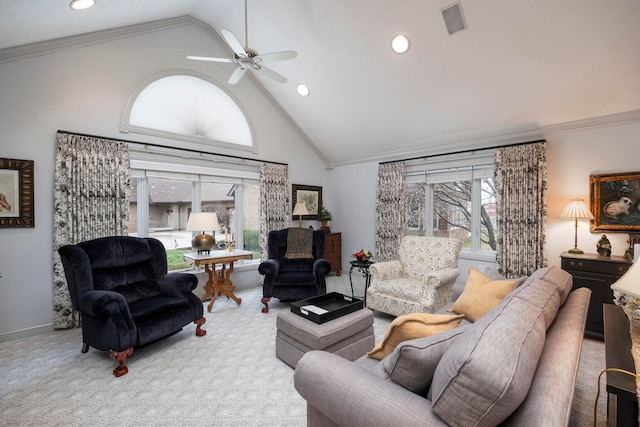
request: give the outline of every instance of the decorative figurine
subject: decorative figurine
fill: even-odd
[[[604,256],[609,257],[611,254],[611,246],[610,242],[604,233],[601,238],[597,243],[597,251],[600,256]]]

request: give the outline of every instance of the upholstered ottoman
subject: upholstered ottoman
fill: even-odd
[[[294,368],[304,353],[313,350],[322,350],[334,353],[346,359],[353,361],[364,355],[374,347],[375,341],[373,326],[373,311],[365,308],[340,317],[322,324],[317,324],[297,314],[287,311],[279,312],[277,316],[276,356],[290,366]]]

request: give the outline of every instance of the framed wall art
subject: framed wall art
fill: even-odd
[[[640,232],[640,172],[590,175],[590,207],[595,219],[591,223],[591,232]]]
[[[31,227],[35,227],[34,216],[34,165],[33,161],[0,158],[0,228],[10,228]]]
[[[309,215],[302,215],[302,220],[315,220],[318,214],[319,209],[322,204],[322,187],[318,186],[301,185],[297,184],[292,184],[292,197],[293,201],[292,206],[292,211],[298,201],[304,201],[306,205]]]

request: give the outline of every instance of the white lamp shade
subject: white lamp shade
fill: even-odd
[[[588,219],[593,220],[594,216],[593,215],[585,203],[583,199],[573,199],[565,208],[561,214],[561,218],[574,219]]]
[[[297,202],[294,208],[293,215],[308,215],[309,213],[307,209],[306,204],[302,201],[298,201],[300,202]]]
[[[197,212],[190,215],[186,229],[186,231],[199,231],[197,232],[211,231],[219,233],[221,232],[221,228],[218,221],[217,214],[214,212]]]
[[[613,284],[611,285],[611,289],[620,293],[640,299],[640,262],[635,261],[631,266],[627,272],[618,280]]]

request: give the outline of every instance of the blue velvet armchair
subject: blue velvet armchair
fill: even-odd
[[[82,352],[86,353],[90,346],[100,350],[109,350],[111,358],[119,363],[112,373],[117,377],[127,374],[126,357],[132,354],[134,347],[144,345],[180,331],[182,327],[193,321],[197,326],[196,335],[201,337],[207,333],[202,327],[206,320],[203,316],[203,304],[193,292],[197,285],[197,277],[191,274],[181,273],[167,274],[167,263],[166,252],[161,242],[152,238],[139,238],[124,236],[116,236],[97,239],[73,245],[64,246],[58,249],[64,269],[73,307],[81,313],[83,340]]]
[[[261,301],[264,305],[262,312],[267,313],[269,309],[269,303],[272,297],[285,301],[298,300],[325,294],[326,290],[325,276],[331,271],[331,265],[328,260],[324,259],[325,247],[325,236],[323,231],[317,231],[309,230],[312,234],[311,242],[311,250],[308,257],[291,258],[287,256],[289,230],[306,230],[304,229],[271,230],[268,235],[268,259],[261,263],[258,270],[260,274],[264,275],[263,288],[263,297]]]

